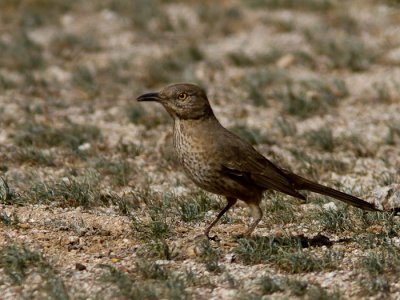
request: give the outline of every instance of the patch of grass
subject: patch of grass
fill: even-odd
[[[376,156],[377,148],[375,147],[367,146],[363,138],[355,134],[351,134],[347,136],[343,136],[336,139],[335,140],[336,143],[339,148],[345,151],[349,151],[353,152],[356,156],[357,157],[374,157]]]
[[[244,239],[238,239],[238,246],[233,249],[234,253],[236,253],[242,262],[249,265],[254,264],[263,263],[267,263],[271,260],[273,256],[278,254],[281,251],[288,252],[292,252],[297,250],[301,248],[301,245],[299,239],[287,237],[283,238],[267,237],[266,238]]]
[[[147,115],[146,110],[142,107],[144,106],[135,105],[127,108],[126,112],[128,117],[130,121],[131,122],[135,124],[139,124],[143,122],[143,118]]]
[[[340,208],[336,209],[321,209],[316,211],[315,218],[322,226],[322,230],[335,233],[354,229],[354,225],[352,219],[352,217],[349,213],[348,209],[344,208]]]
[[[8,214],[5,212],[0,212],[0,223],[4,224],[6,226],[13,226],[19,224],[20,221],[19,220],[18,215],[14,213]]]
[[[371,295],[375,295],[379,293],[381,295],[383,294],[388,296],[390,292],[390,282],[386,276],[380,275],[381,276],[376,276],[365,279],[360,282],[361,287],[363,287],[367,293],[367,294]]]
[[[302,0],[298,1],[294,0],[247,0],[243,1],[243,3],[251,8],[256,9],[264,8],[273,9],[310,10],[311,11],[327,11],[334,7],[334,2],[331,0]]]
[[[258,282],[258,285],[263,295],[269,295],[274,294],[274,293],[283,291],[282,283],[274,279],[269,276],[264,276],[260,278]]]
[[[164,267],[159,265],[159,264],[153,262],[149,262],[145,260],[140,260],[136,262],[135,266],[135,270],[143,279],[147,279],[164,280],[168,279],[171,275],[168,270]]]
[[[185,282],[178,277],[173,277],[168,280],[167,279],[166,286],[165,299],[171,299],[178,300],[191,299],[190,294],[188,294],[185,290]]]
[[[277,100],[282,101],[284,112],[304,119],[313,116],[317,113],[323,114],[328,112],[337,105],[339,99],[346,97],[348,95],[348,91],[344,81],[336,80],[327,83],[317,80],[310,80],[306,81],[302,81],[296,84],[288,82],[284,88],[275,92],[274,98]]]
[[[304,296],[307,292],[307,291],[309,285],[307,282],[299,280],[294,279],[292,280],[288,280],[286,284],[287,284],[288,288],[290,291],[292,295],[299,297]]]
[[[264,95],[258,86],[253,84],[249,84],[248,87],[248,96],[249,98],[255,106],[266,106],[267,102],[266,99],[266,95]]]
[[[349,12],[348,10],[347,10],[338,9],[333,11],[333,13],[329,13],[329,18],[324,19],[326,20],[329,27],[331,28],[333,27],[347,33],[354,35],[359,34],[362,29],[362,26],[358,23],[357,19],[352,16]]]
[[[227,56],[230,62],[234,65],[238,67],[245,67],[261,65],[266,65],[270,64],[275,63],[280,56],[281,56],[281,52],[277,49],[273,49],[268,52],[262,53],[258,53],[252,56],[249,55],[242,51],[228,52]]]
[[[197,192],[192,194],[184,197],[178,197],[176,204],[176,208],[177,214],[183,222],[191,222],[195,221],[204,220],[205,215],[208,211],[221,209],[219,202],[202,191]]]
[[[167,54],[156,60],[148,61],[147,66],[143,68],[146,72],[142,79],[146,86],[151,87],[163,84],[167,84],[178,81],[195,81],[189,73],[191,66],[192,65],[204,59],[204,54],[200,47],[195,44],[190,44],[179,48],[172,52]]]
[[[21,30],[14,33],[10,41],[8,42],[0,41],[0,51],[2,54],[0,57],[0,65],[4,68],[21,72],[24,71],[29,72],[32,70],[41,68],[44,64],[43,52],[40,46],[33,42],[29,37],[25,31]]]
[[[375,253],[373,252],[368,254],[368,256],[364,257],[361,261],[361,262],[360,266],[365,270],[371,275],[383,274],[383,273],[388,266],[388,262],[387,259],[383,253]]]
[[[264,89],[269,87],[275,83],[284,83],[288,79],[287,75],[285,71],[280,69],[269,67],[271,68],[261,68],[253,70],[249,70],[249,72],[245,74],[244,78],[240,78],[240,83],[245,82],[249,89],[253,86],[253,88],[257,88],[260,92],[260,93],[264,94]]]
[[[282,70],[271,68],[268,69],[262,68],[263,69],[249,70],[241,80],[240,84],[243,84],[243,80],[247,91],[247,96],[252,103],[256,106],[260,107],[264,106],[268,106],[268,99],[271,98],[268,92],[268,88],[275,83],[279,83],[286,79],[286,75]]]
[[[143,153],[143,147],[140,143],[139,145],[131,142],[118,141],[120,142],[116,145],[116,150],[125,158],[134,158]]]
[[[4,91],[15,88],[16,87],[16,83],[14,82],[12,78],[10,78],[6,75],[2,74],[0,74],[0,91]]]
[[[135,234],[139,234],[140,239],[147,241],[155,239],[160,239],[168,237],[170,233],[170,226],[171,224],[167,221],[167,217],[165,215],[161,215],[150,212],[150,216],[147,222],[141,220],[140,218],[132,217],[132,226],[135,232]]]
[[[62,0],[31,0],[18,7],[19,17],[19,22],[22,27],[29,28],[37,27],[52,24],[57,24],[62,16],[64,14],[70,11],[77,2],[76,0],[72,0],[66,2]]]
[[[307,299],[312,300],[337,300],[342,299],[342,298],[341,294],[337,291],[333,291],[331,292],[317,285],[313,286],[308,290],[307,296]]]
[[[251,128],[244,124],[236,124],[236,125],[230,128],[230,130],[248,142],[253,145],[262,144],[272,144],[272,140],[271,142],[265,135],[261,134],[260,130],[256,128]]]
[[[167,243],[165,239],[163,239],[159,238],[152,241],[148,241],[139,248],[138,253],[137,251],[139,257],[148,258],[167,260],[172,260],[176,258],[179,254],[179,253],[176,248],[172,246],[172,247]]]
[[[158,32],[172,31],[173,27],[166,13],[162,8],[162,1],[158,0],[135,0],[131,1],[117,0],[101,1],[100,7],[104,9],[109,9],[126,18],[130,23],[135,31],[143,32],[151,37],[157,37]]]
[[[175,219],[173,203],[177,201],[176,195],[170,194],[159,195],[153,192],[150,189],[136,190],[136,197],[139,202],[144,204],[146,215],[143,216],[141,212],[137,216],[135,212],[131,213],[131,223],[133,234],[143,242],[143,246],[138,250],[138,255],[144,257],[157,257],[161,259],[171,259],[177,255],[176,249],[168,244],[167,240],[173,232],[172,227],[174,229]]]
[[[311,69],[315,69],[317,67],[318,63],[315,58],[314,55],[308,52],[300,50],[296,50],[298,51],[294,51],[292,54],[295,58],[295,62],[303,66],[313,68]]]
[[[243,52],[239,51],[240,52],[231,52],[227,54],[227,56],[231,63],[236,66],[241,67],[252,66],[254,63],[254,58],[252,58]]]
[[[385,82],[375,82],[372,87],[376,95],[375,97],[376,101],[378,101],[382,103],[389,103],[391,102],[393,98],[391,94],[389,85]]]
[[[400,144],[400,123],[394,123],[389,125],[388,126],[388,132],[386,137],[385,140],[388,145],[395,145]]]
[[[31,185],[27,190],[20,194],[17,200],[22,203],[42,203],[47,204],[54,203],[59,206],[64,207],[76,207],[80,206],[84,208],[88,208],[100,205],[104,205],[103,199],[100,194],[98,177],[91,173],[86,174],[80,179],[72,177],[67,177],[59,180],[47,181],[33,181]]]
[[[159,299],[159,293],[157,289],[153,286],[145,283],[137,284],[135,278],[132,278],[129,274],[118,269],[113,266],[109,265],[100,265],[100,267],[105,270],[99,280],[108,286],[99,293],[100,298],[104,298],[106,293],[110,293],[111,288],[111,294],[115,297],[119,297],[125,299]]]
[[[13,203],[16,197],[17,196],[15,192],[10,189],[8,181],[6,178],[0,177],[0,203],[9,204]]]
[[[263,206],[264,213],[267,217],[267,221],[273,224],[287,224],[292,222],[296,220],[293,207],[291,200],[287,199],[288,198],[281,193],[273,192],[268,195],[268,199]]]
[[[280,131],[281,135],[285,137],[288,136],[295,136],[297,132],[297,128],[295,123],[290,121],[286,118],[282,117],[278,117],[274,119],[273,123],[273,127],[276,128]]]
[[[204,28],[204,35],[207,36],[221,36],[219,35],[227,36],[243,28],[246,24],[244,20],[243,15],[241,8],[235,5],[229,4],[225,4],[221,2],[208,2],[202,1],[197,5],[196,10],[199,19],[201,24]]]
[[[39,291],[40,297],[48,297],[54,299],[69,299],[69,298],[66,288],[54,269],[43,257],[41,253],[33,251],[25,247],[16,245],[10,245],[0,249],[0,267],[14,285],[22,285],[28,276],[33,273],[36,273],[40,275],[41,279]]]
[[[288,253],[279,258],[277,261],[279,268],[292,274],[294,274],[306,272],[310,272],[326,270],[335,270],[339,262],[343,259],[343,255],[338,252],[329,251],[324,253],[323,257],[317,257],[311,253],[307,253],[304,251],[299,251],[292,253]]]
[[[110,176],[113,183],[118,186],[125,186],[128,184],[130,175],[134,172],[132,165],[128,161],[124,160],[118,160],[112,161],[104,159],[100,159],[95,163],[95,168],[102,174]]]
[[[400,172],[398,173],[393,173],[388,171],[378,175],[378,173],[375,178],[381,187],[382,186],[386,186],[400,182]]]
[[[98,95],[100,89],[97,82],[96,77],[97,75],[95,71],[83,65],[78,65],[73,69],[72,74],[72,84],[76,87],[80,89],[88,94],[88,96],[94,96]]]
[[[390,282],[387,275],[392,274],[398,274],[399,270],[400,257],[397,247],[390,243],[384,243],[380,246],[376,247],[359,261],[359,267],[367,272],[367,276],[363,276],[360,282],[361,286],[364,287],[369,295],[374,295],[378,293],[383,293],[385,294],[390,292]]]
[[[15,154],[15,159],[20,162],[22,163],[26,163],[35,166],[51,166],[49,167],[55,166],[55,158],[52,154],[48,154],[43,151],[43,150],[35,148],[36,147],[22,147],[24,148],[19,148]]]
[[[362,71],[367,69],[379,58],[380,54],[376,49],[369,46],[356,36],[345,33],[339,34],[341,33],[330,34],[325,32],[320,34],[310,33],[312,32],[306,32],[306,37],[315,50],[321,55],[327,58],[328,62],[327,66],[333,69],[349,69],[356,72]]]
[[[109,265],[101,265],[99,266],[105,270],[100,280],[107,285],[107,290],[105,289],[101,298],[104,298],[106,293],[111,290],[114,297],[126,299],[188,299],[189,296],[185,290],[186,284],[185,279],[175,275],[164,267],[160,266],[153,262],[147,262],[142,260],[136,263],[135,271],[133,274]]]
[[[174,218],[171,212],[174,211],[173,204],[178,201],[176,195],[169,193],[161,195],[153,192],[148,188],[144,189],[135,190],[135,196],[139,202],[144,203],[147,215],[145,217],[141,216],[137,217],[133,214],[132,219],[132,226],[135,232],[141,240],[146,241],[163,240],[169,237],[171,233],[170,228],[173,227]]]
[[[317,130],[313,130],[305,133],[303,136],[307,141],[309,145],[309,146],[313,146],[321,150],[331,152],[334,150],[335,146],[335,141],[333,137],[332,130],[329,128],[321,128]]]
[[[146,111],[142,105],[134,104],[136,105],[129,106],[125,108],[125,112],[130,122],[137,125],[144,125],[146,129],[154,128],[160,125],[166,124],[170,122],[170,119],[168,115],[164,110],[160,109],[153,109],[150,111]]]
[[[98,41],[93,34],[89,34],[79,35],[68,33],[61,33],[54,37],[50,44],[50,48],[54,55],[60,56],[66,59],[72,59],[81,53],[86,52],[96,52],[101,49],[100,45]]]
[[[302,173],[306,174],[316,181],[320,180],[320,174],[323,174],[325,172],[336,172],[340,174],[346,174],[350,169],[351,165],[338,159],[334,157],[324,157],[322,158],[308,155],[306,151],[298,150],[298,148],[293,149],[289,149],[294,158],[301,163],[301,167]]]
[[[28,147],[30,146],[39,148],[50,147],[60,147],[58,146],[69,148],[74,151],[78,151],[79,146],[85,143],[92,143],[101,139],[101,132],[97,127],[89,125],[82,125],[69,122],[65,123],[63,127],[58,128],[48,124],[27,121],[18,126],[18,130],[12,137],[15,144],[21,147]]]
[[[200,251],[199,260],[204,263],[207,270],[214,273],[219,273],[222,271],[222,267],[219,264],[219,259],[220,251],[213,247],[208,239],[203,239],[205,240],[202,240],[199,246],[200,246]]]
[[[366,214],[361,211],[357,211],[357,216],[360,220],[362,225],[365,229],[372,226],[378,226],[381,232],[384,236],[389,237],[396,236],[400,229],[400,222],[396,216],[395,212],[388,212],[370,213]]]
[[[139,208],[141,203],[133,193],[124,194],[123,196],[119,196],[118,194],[111,192],[110,193],[101,195],[102,201],[105,203],[116,205],[120,214],[131,217],[135,210]]]
[[[343,257],[341,253],[327,251],[323,256],[319,257],[311,253],[312,252],[302,250],[302,245],[299,237],[282,237],[278,238],[274,237],[251,239],[242,239],[238,240],[238,246],[233,250],[244,264],[250,264],[269,263],[275,265],[282,270],[294,274],[306,272],[310,272],[335,269],[338,263]]]

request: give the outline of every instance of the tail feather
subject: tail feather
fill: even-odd
[[[366,210],[373,211],[381,211],[375,207],[375,205],[366,201],[353,196],[328,187],[309,180],[293,173],[287,172],[289,171],[284,171],[287,176],[292,182],[295,188],[301,190],[306,190],[335,198],[353,206]]]

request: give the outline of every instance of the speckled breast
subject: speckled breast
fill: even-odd
[[[235,182],[230,179],[223,176],[218,172],[220,168],[218,162],[211,148],[207,143],[207,141],[200,140],[190,134],[178,123],[174,127],[174,146],[176,154],[187,176],[198,186],[210,192],[227,196],[233,196],[237,197],[242,196],[248,192],[243,186],[240,186]]]
[[[201,142],[188,134],[178,123],[174,128],[174,148],[177,156],[187,176],[199,186],[211,192],[218,193],[222,192],[214,186],[218,180],[218,174],[216,171],[216,167],[209,158],[210,154]]]

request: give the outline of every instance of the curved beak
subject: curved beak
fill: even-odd
[[[138,97],[137,96],[137,101],[157,101],[161,100],[161,98],[159,94],[160,93],[147,93],[142,95]]]

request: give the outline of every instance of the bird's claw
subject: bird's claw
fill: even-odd
[[[220,240],[218,236],[217,235],[211,236],[207,233],[206,234],[206,238],[207,236],[208,240],[213,240],[211,241],[219,242]]]

